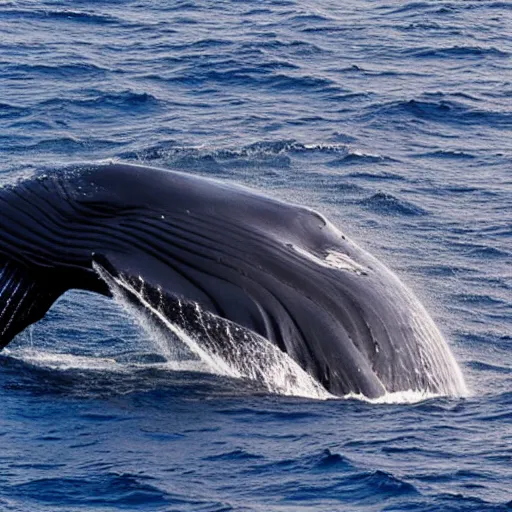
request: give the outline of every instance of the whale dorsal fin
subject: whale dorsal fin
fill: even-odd
[[[31,324],[41,319],[57,299],[65,290],[51,285],[49,281],[44,281],[29,274],[22,266],[11,261],[0,262],[0,349],[4,347],[19,333]]]

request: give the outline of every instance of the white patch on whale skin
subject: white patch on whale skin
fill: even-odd
[[[326,256],[323,259],[295,245],[290,245],[294,250],[301,255],[323,267],[353,272],[359,275],[365,275],[369,273],[369,269],[357,263],[346,254],[334,250],[328,251]]]
[[[352,271],[360,275],[366,275],[368,272],[370,270],[357,263],[347,255],[336,251],[329,251],[325,259],[329,266],[342,270],[347,270]]]

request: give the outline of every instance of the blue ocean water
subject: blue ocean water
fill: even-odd
[[[163,167],[240,183],[319,210],[394,270],[417,292],[444,333],[461,366],[471,392],[467,398],[434,398],[415,403],[371,404],[355,400],[321,400],[270,394],[254,383],[198,372],[197,368],[167,363],[160,346],[120,304],[83,292],[67,293],[40,323],[19,336],[0,357],[0,511],[378,511],[498,511],[512,508],[512,2],[494,1],[266,0],[258,1],[14,0],[0,2],[0,182],[41,169],[51,170],[70,163],[114,159]]]

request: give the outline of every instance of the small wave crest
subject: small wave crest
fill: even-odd
[[[445,99],[437,101],[433,101],[429,99],[412,99],[407,101],[401,100],[372,105],[367,108],[369,113],[367,114],[369,118],[380,117],[387,117],[404,119],[412,117],[420,120],[449,124],[470,126],[485,123],[491,123],[497,127],[509,127],[512,113],[505,111],[477,109],[464,102]]]
[[[511,55],[507,52],[495,47],[469,46],[449,46],[451,47],[437,48],[426,48],[409,52],[414,56],[420,58],[449,58],[451,59],[456,58],[465,59],[473,57],[497,57],[506,58]]]
[[[292,156],[296,154],[306,154],[310,155],[317,154],[327,155],[340,154],[346,157],[347,149],[344,144],[302,143],[292,139],[290,140],[258,141],[239,148],[224,148],[186,147],[174,141],[170,141],[151,146],[134,151],[125,152],[120,155],[122,159],[137,160],[144,162],[151,162],[159,160],[164,160],[173,163],[201,162],[206,160],[209,166],[217,164],[228,165],[239,160],[246,165],[253,161],[259,164],[266,160],[270,159],[270,163],[275,164],[275,157]]]
[[[407,201],[397,198],[393,195],[381,192],[378,192],[370,197],[360,201],[361,205],[377,213],[384,215],[422,216],[429,215],[427,211]]]
[[[55,501],[64,502],[70,505],[84,505],[84,503],[93,503],[97,506],[109,506],[131,507],[143,504],[162,505],[170,500],[170,495],[153,484],[154,478],[139,474],[121,473],[104,473],[92,477],[89,475],[85,478],[71,478],[67,477],[34,479],[14,486],[13,491],[14,495],[49,502]]]

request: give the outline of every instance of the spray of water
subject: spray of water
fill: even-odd
[[[233,323],[215,316],[201,309],[199,305],[194,303],[186,303],[177,298],[174,306],[175,316],[172,322],[166,314],[162,303],[156,304],[147,297],[145,284],[141,279],[137,290],[129,281],[119,277],[112,277],[101,265],[95,264],[95,269],[109,286],[116,301],[132,315],[153,341],[160,354],[170,361],[179,362],[175,357],[183,355],[185,347],[192,356],[200,360],[211,373],[234,378],[241,378],[254,381],[263,386],[271,393],[308,397],[318,399],[334,398],[292,359],[264,338],[246,330]],[[192,309],[195,315],[195,330],[187,329],[188,320]],[[180,314],[184,320],[180,322]]]

